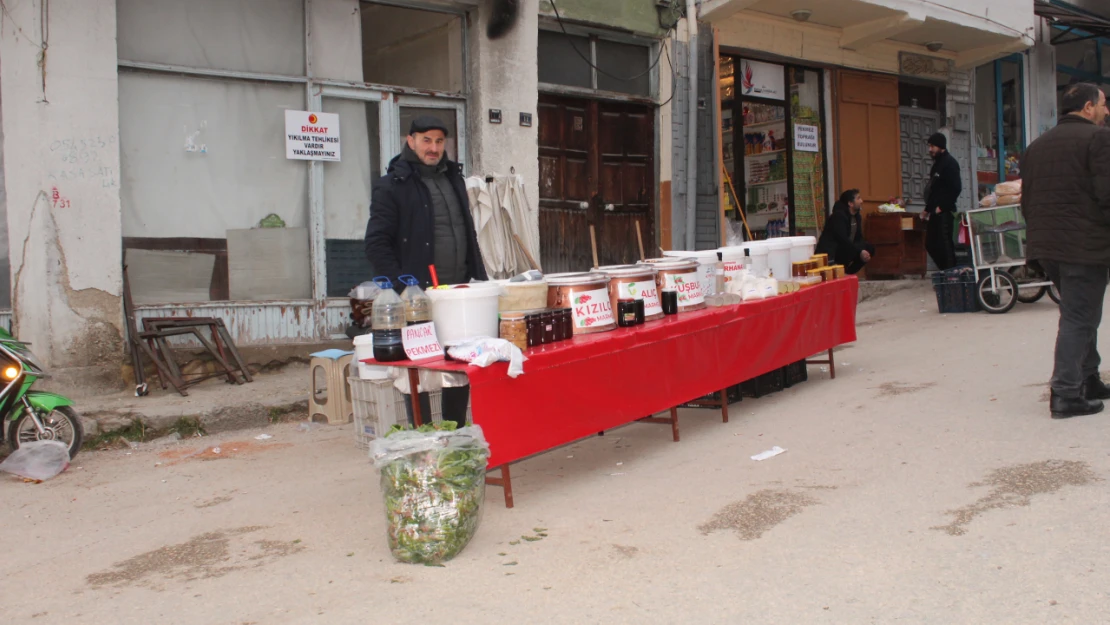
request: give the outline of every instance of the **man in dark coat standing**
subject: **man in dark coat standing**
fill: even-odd
[[[829,255],[835,264],[844,265],[847,274],[857,274],[871,259],[876,247],[863,239],[861,212],[863,201],[859,189],[852,189],[842,193],[826,223],[816,247],[816,253]]]
[[[922,220],[927,220],[926,248],[939,270],[950,269],[956,265],[953,235],[957,200],[962,191],[962,187],[959,162],[947,150],[947,137],[941,133],[935,133],[928,140],[929,152],[934,161],[925,193],[926,209],[921,215]]]
[[[386,174],[374,184],[365,239],[366,255],[376,274],[386,276],[396,284],[400,275],[414,275],[425,288],[432,283],[429,266],[434,265],[440,284],[455,284],[488,279],[478,244],[467,192],[459,164],[446,158],[445,147],[448,129],[442,121],[434,117],[422,116],[413,121],[402,153],[391,161]]]
[[[1062,117],[1057,126],[1042,135],[1029,146],[1020,164],[1023,175],[1021,204],[1027,227],[1027,257],[1039,262],[1061,294],[1060,315],[1051,388],[1050,412],[1053,418],[1066,418],[1097,413],[1103,409],[1103,399],[1110,399],[1110,390],[1099,376],[1100,357],[1097,348],[1097,338],[1110,271],[1110,130],[1101,127],[1108,114],[1105,94],[1094,84],[1080,83],[1068,87],[1061,100]]]

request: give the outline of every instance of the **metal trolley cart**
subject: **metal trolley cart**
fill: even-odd
[[[999,314],[1007,312],[1015,306],[1017,302],[1030,303],[1038,301],[1047,293],[1054,302],[1059,303],[1059,293],[1040,267],[1035,264],[1027,264],[1025,256],[1025,222],[1019,205],[1008,205],[974,209],[962,214],[961,219],[968,229],[972,260],[977,279],[976,296],[981,307],[991,313]]]

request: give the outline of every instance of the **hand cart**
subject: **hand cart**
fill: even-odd
[[[1060,300],[1058,291],[1036,263],[1028,264],[1025,257],[1025,235],[1026,225],[1019,205],[1008,205],[973,209],[961,215],[961,221],[968,229],[972,260],[977,279],[976,296],[981,307],[991,313],[999,314],[1007,312],[1015,306],[1017,302],[1034,303],[1048,293],[1051,299],[1058,304]]]

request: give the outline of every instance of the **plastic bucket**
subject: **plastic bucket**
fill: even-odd
[[[769,249],[766,241],[752,241],[744,244],[741,248],[746,250],[750,261],[750,267],[745,267],[756,277],[762,277],[762,274],[769,269],[768,260]]]
[[[388,379],[388,368],[383,366],[376,366],[363,363],[362,360],[373,358],[373,343],[372,334],[357,335],[353,340],[354,348],[354,359],[358,364],[358,370],[360,379],[375,380]]]
[[[511,282],[506,280],[497,282],[504,288],[499,299],[499,312],[526,310],[541,309],[546,307],[548,291],[548,285],[546,280],[537,281]]]
[[[744,264],[745,260],[744,248],[740,246],[722,247],[717,250],[723,264],[724,278],[725,283],[731,282],[740,278],[740,274],[745,268]]]
[[[817,241],[816,237],[810,236],[797,236],[785,238],[792,242],[790,257],[791,262],[803,262],[808,260],[812,257],[816,247]]]
[[[780,280],[789,280],[792,274],[791,256],[791,252],[793,245],[792,241],[784,239],[772,239],[768,241],[768,265],[772,272],[772,276]]]
[[[501,286],[495,283],[483,282],[464,285],[454,285],[449,288],[433,288],[426,291],[432,302],[432,317],[440,344],[478,336],[497,338],[499,329],[499,298],[503,290]]]
[[[697,260],[699,267],[699,282],[704,297],[715,294],[715,274],[716,266],[719,261],[717,254],[717,250],[704,250],[702,251],[664,251],[664,257],[673,258],[688,258]]]

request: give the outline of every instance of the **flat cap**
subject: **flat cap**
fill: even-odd
[[[443,132],[445,136],[449,136],[449,131],[445,123],[437,117],[424,115],[414,119],[410,125],[409,135],[428,132],[432,130],[439,130]]]

